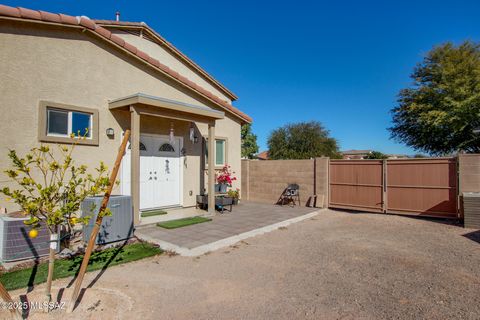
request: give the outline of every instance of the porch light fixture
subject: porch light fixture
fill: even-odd
[[[189,138],[191,142],[195,144],[196,143],[198,142],[198,138],[195,133],[194,124],[192,121],[190,124]]]
[[[175,142],[174,139],[174,126],[172,121],[171,124],[169,134],[169,143],[173,146]]]
[[[107,128],[106,131],[106,135],[110,137],[113,137],[114,135],[114,129],[112,128]]]

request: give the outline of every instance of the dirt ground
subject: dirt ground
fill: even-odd
[[[248,239],[234,246],[194,258],[160,256],[110,268],[95,282],[97,273],[88,273],[83,284],[95,283],[86,291],[81,303],[68,319],[337,319],[480,319],[480,235],[478,231],[466,229],[439,221],[377,214],[358,214],[336,211],[324,211],[316,217],[264,235]],[[31,311],[30,319],[61,319],[67,316],[64,311],[55,310],[49,314]],[[45,286],[39,286],[26,296],[30,301],[40,300]],[[71,278],[54,282],[54,292],[68,285]],[[71,293],[67,288],[61,299],[66,301]],[[25,290],[13,291],[16,300]]]

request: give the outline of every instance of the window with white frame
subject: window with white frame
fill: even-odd
[[[73,134],[74,136],[85,137],[88,139],[92,139],[92,122],[93,115],[94,114],[70,110],[65,110],[47,107],[47,136],[67,137]]]
[[[226,144],[226,139],[221,139],[217,138],[216,140],[215,138],[215,148],[214,152],[215,156],[215,166],[224,166],[227,162],[226,155],[226,148],[227,142]],[[208,148],[208,144],[206,139],[205,142],[205,159],[207,166],[208,164],[208,153],[209,155]]]

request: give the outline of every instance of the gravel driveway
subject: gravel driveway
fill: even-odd
[[[232,247],[194,258],[160,256],[108,269],[92,287],[86,291],[82,302],[69,319],[468,319],[480,319],[480,236],[477,232],[437,221],[376,214],[355,214],[337,211],[324,211],[316,217],[264,235],[249,239]],[[53,311],[49,315],[33,312],[31,319],[64,319],[64,312]],[[30,300],[40,297],[44,286],[38,286],[29,296]],[[70,282],[66,279],[53,283],[57,290]],[[95,278],[96,273],[89,273],[84,280],[85,286]],[[64,299],[70,297],[68,289],[63,295]],[[15,297],[24,292],[15,291]]]

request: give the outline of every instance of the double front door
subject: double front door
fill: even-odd
[[[140,209],[142,210],[180,205],[181,182],[180,161],[181,138],[175,136],[174,143],[170,143],[168,136],[148,135],[141,135],[140,140],[140,175],[139,179],[140,187]],[[129,176],[130,170],[130,149],[128,149],[123,166],[122,177],[123,193],[126,194],[130,192],[130,180]]]

